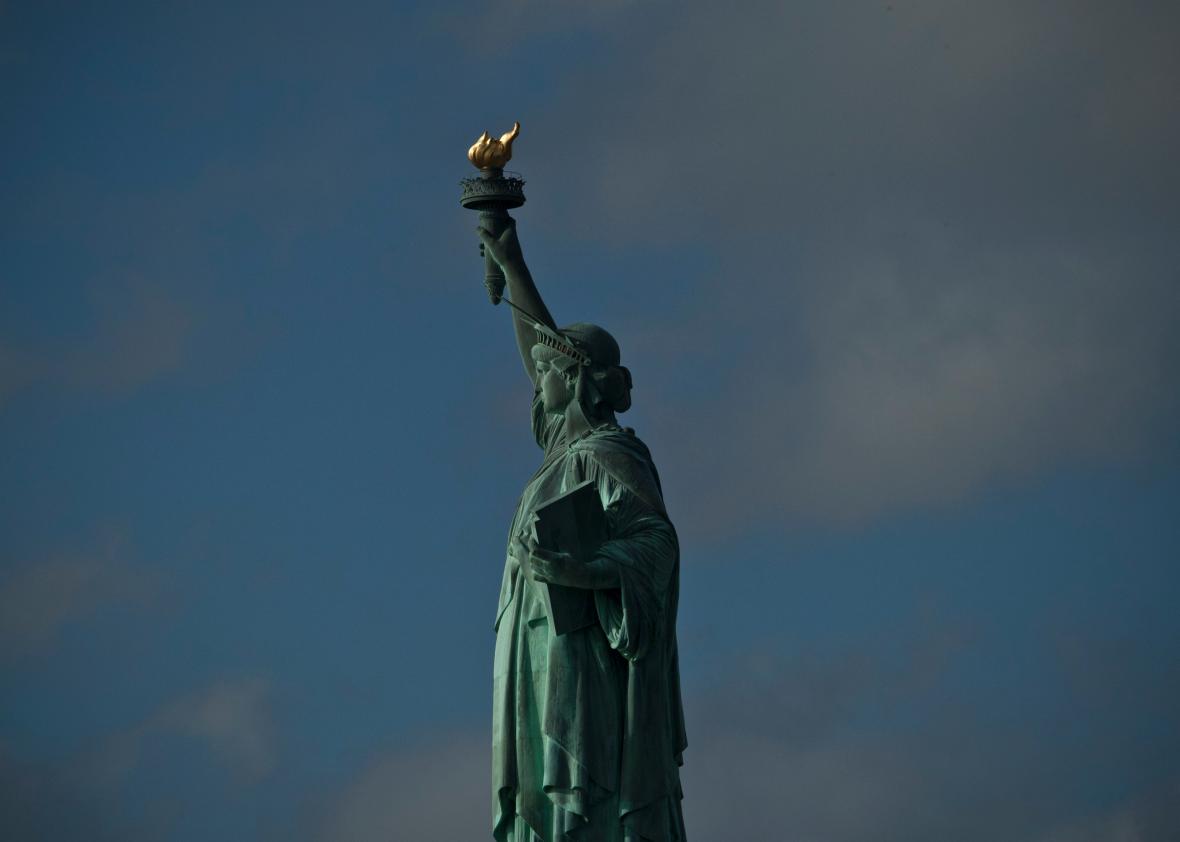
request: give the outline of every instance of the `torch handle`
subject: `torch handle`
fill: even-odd
[[[484,284],[488,291],[490,301],[494,305],[499,304],[502,298],[506,282],[505,276],[488,249],[485,249],[485,277]],[[506,209],[501,207],[480,210],[480,224],[493,238],[497,238],[507,229],[511,219]]]

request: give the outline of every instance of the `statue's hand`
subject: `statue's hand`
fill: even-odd
[[[497,264],[506,272],[523,264],[523,256],[521,248],[516,232],[515,220],[510,220],[504,231],[497,237],[481,226],[477,226],[476,230],[480,240],[480,255],[490,254]]]
[[[527,543],[521,542],[521,548],[527,555],[533,578],[536,582],[588,589],[596,589],[616,587],[618,582],[617,571],[603,559],[596,559],[590,562],[580,562],[568,553],[550,550],[540,547],[535,540],[530,538]]]
[[[534,580],[542,583],[572,586],[579,586],[576,581],[577,575],[575,567],[577,563],[569,553],[548,550],[537,545],[535,541],[530,541],[528,545],[529,562]]]

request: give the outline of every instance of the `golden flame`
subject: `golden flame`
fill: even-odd
[[[467,155],[472,164],[481,169],[494,169],[502,168],[511,158],[511,147],[520,130],[520,122],[515,122],[511,131],[502,135],[499,140],[493,139],[486,130],[469,149]]]

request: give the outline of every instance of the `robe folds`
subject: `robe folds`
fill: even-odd
[[[497,615],[493,689],[493,836],[499,842],[680,842],[684,839],[679,768],[686,745],[675,632],[679,579],[679,551],[676,533],[665,512],[658,475],[647,448],[631,431],[608,424],[572,441],[566,435],[563,416],[544,413],[539,394],[533,394],[533,430],[545,458],[523,492],[512,523]],[[598,624],[559,636],[551,633],[539,585],[527,577],[514,556],[511,538],[527,536],[537,505],[587,480],[595,481],[606,515],[607,539],[597,551],[619,569],[620,587],[593,591]]]

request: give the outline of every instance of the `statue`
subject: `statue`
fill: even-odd
[[[511,524],[496,619],[493,682],[493,837],[500,842],[642,842],[678,842],[685,839],[679,771],[686,742],[680,691],[675,628],[679,585],[679,548],[676,533],[664,507],[659,477],[649,451],[631,429],[619,426],[615,416],[630,407],[632,382],[614,338],[601,327],[581,322],[558,329],[527,268],[509,209],[524,204],[523,179],[502,173],[520,126],[496,141],[485,132],[468,154],[481,173],[464,181],[463,206],[481,211],[478,233],[490,300],[510,303],[518,350],[532,386],[532,430],[544,458],[523,491]]]

